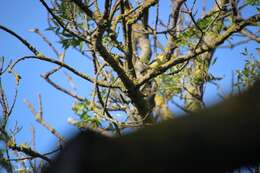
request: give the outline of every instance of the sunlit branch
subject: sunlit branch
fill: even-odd
[[[59,139],[60,143],[65,142],[65,138],[57,132],[57,130],[49,125],[48,123],[43,120],[43,111],[41,97],[39,94],[38,98],[39,106],[39,110],[40,111],[36,112],[33,106],[29,101],[25,99],[24,101],[26,105],[27,105],[31,112],[34,116],[37,122],[38,122],[44,127],[51,133],[56,137]]]
[[[21,61],[28,59],[35,59],[44,61],[52,63],[60,66],[68,70],[74,74],[92,83],[94,83],[94,79],[85,74],[82,73],[78,71],[74,68],[60,61],[53,59],[47,57],[43,55],[40,55],[36,56],[27,56],[17,59],[10,67],[10,69],[13,69],[15,65]],[[99,86],[106,87],[117,88],[121,88],[118,86],[112,86],[108,83],[104,81],[97,81],[97,83]]]
[[[82,97],[71,91],[64,88],[57,84],[52,80],[50,79],[50,75],[54,74],[56,72],[62,68],[61,66],[58,67],[42,75],[41,76],[51,85],[58,90],[76,99],[80,101],[84,101],[86,99]]]
[[[33,54],[37,56],[38,55],[41,53],[28,42],[20,36],[11,30],[2,25],[0,25],[0,29],[1,29],[14,36],[15,37],[25,45]]]
[[[163,73],[169,69],[169,68],[181,63],[185,62],[201,54],[209,51],[215,48],[220,45],[226,40],[233,34],[239,32],[247,26],[250,25],[256,25],[260,20],[260,14],[257,14],[247,19],[242,21],[239,23],[235,23],[230,26],[224,33],[220,35],[209,45],[209,44],[202,47],[199,47],[195,50],[185,55],[182,55],[178,57],[171,57],[171,59],[170,60],[154,69],[151,69],[144,77],[140,79],[138,84],[137,85],[137,86],[141,86],[148,81],[153,78]]]
[[[50,163],[52,162],[49,158],[42,154],[39,154],[41,153],[35,151],[29,147],[24,145],[18,145],[14,143],[12,143],[10,142],[8,146],[11,149],[16,151],[21,152],[25,154],[34,158],[40,158]]]

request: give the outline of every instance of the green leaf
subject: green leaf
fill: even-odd
[[[84,45],[84,41],[81,41],[79,46],[80,52],[83,52]]]
[[[53,30],[57,29],[57,27],[51,26],[47,28],[44,30],[49,31],[55,31]]]
[[[70,39],[61,39],[60,43],[61,43],[63,48],[65,49],[69,48],[70,44]]]
[[[214,65],[216,62],[218,58],[216,57],[212,60],[211,65]]]
[[[246,0],[246,4],[247,3],[251,5],[260,5],[260,0]]]
[[[244,48],[243,52],[241,52],[241,54],[247,56],[248,55],[248,51],[247,48]]]

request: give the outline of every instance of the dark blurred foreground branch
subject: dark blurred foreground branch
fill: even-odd
[[[259,137],[260,131],[260,109],[259,105],[260,91],[259,92],[260,83],[258,82],[252,89],[238,96],[233,97],[224,102],[213,107],[196,113],[192,116],[184,116],[161,124],[150,128],[143,129],[137,132],[118,138],[108,138],[97,134],[91,131],[87,131],[79,135],[70,142],[47,172],[52,173],[83,172],[87,171],[102,172],[131,172],[166,172],[166,170],[171,170],[171,172],[208,172],[208,171],[216,173],[231,171],[242,166],[253,166],[260,162],[260,141]]]

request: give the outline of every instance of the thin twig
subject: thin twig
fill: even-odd
[[[85,99],[85,98],[80,96],[73,92],[69,90],[64,88],[57,84],[53,81],[50,79],[50,75],[51,75],[58,71],[61,67],[58,67],[40,76],[42,77],[51,85],[58,90],[76,99],[80,101],[84,101]]]
[[[50,132],[59,139],[60,142],[65,142],[65,138],[58,133],[57,130],[52,127],[46,122],[43,119],[43,110],[42,106],[41,95],[38,96],[39,107],[39,111],[37,113],[35,110],[33,106],[29,101],[25,99],[24,102],[28,107],[34,116],[37,122],[38,122]]]
[[[94,79],[87,75],[78,71],[74,68],[60,61],[55,60],[45,56],[41,55],[42,56],[26,56],[18,59],[11,65],[10,69],[13,69],[15,65],[21,61],[28,59],[35,59],[45,61],[61,66],[66,69],[70,71],[76,75],[92,83],[94,83]],[[106,87],[117,88],[121,88],[118,86],[112,86],[108,83],[104,81],[97,81],[97,83],[99,86]]]

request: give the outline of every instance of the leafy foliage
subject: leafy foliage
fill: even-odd
[[[78,103],[75,103],[72,108],[73,111],[79,116],[80,120],[80,121],[76,123],[76,126],[80,128],[89,127],[96,128],[94,127],[99,127],[103,124],[101,124],[101,120],[94,115],[93,114],[92,109],[93,111],[93,106],[90,101],[86,100],[86,101]]]
[[[238,89],[243,88],[241,89],[247,88],[251,86],[255,83],[256,80],[260,79],[260,59],[258,59],[251,53],[249,53],[247,48],[245,48],[241,54],[246,57],[245,61],[245,65],[243,69],[241,70],[237,70],[236,72],[237,78],[237,82],[235,85]]]
[[[260,1],[258,0],[246,0],[247,3],[253,5],[260,5]]]

